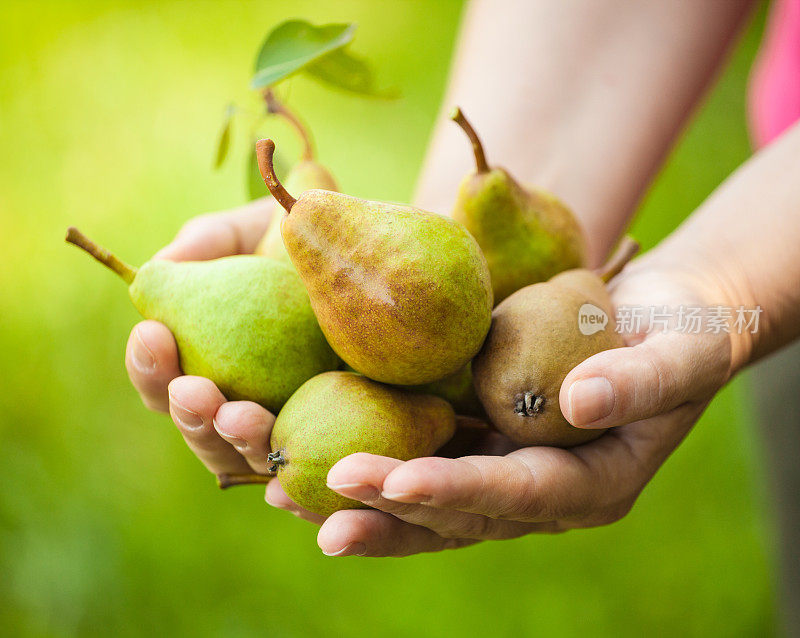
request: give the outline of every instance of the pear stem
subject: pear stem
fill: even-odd
[[[490,169],[487,162],[483,146],[481,140],[472,126],[463,114],[460,107],[455,107],[451,114],[450,118],[460,126],[469,139],[472,145],[476,163],[477,173],[482,174],[488,173]]]
[[[456,424],[458,428],[477,430],[487,430],[491,427],[484,420],[479,418],[461,415],[456,415]]]
[[[261,139],[256,144],[256,151],[259,169],[263,179],[273,197],[281,204],[288,214],[297,200],[288,193],[275,174],[273,160],[275,145],[271,139]]]
[[[271,89],[265,89],[263,96],[267,106],[267,111],[272,114],[276,114],[281,116],[285,119],[295,128],[299,135],[303,144],[303,149],[300,160],[309,161],[313,160],[315,155],[313,145],[310,134],[307,128],[296,115],[296,114],[277,99]]]
[[[616,250],[606,264],[595,271],[598,276],[606,283],[607,283],[622,271],[626,264],[638,253],[640,246],[638,242],[629,236],[624,236],[620,242]]]
[[[254,484],[265,484],[275,477],[253,473],[242,473],[240,474],[222,473],[217,475],[217,484],[220,489],[226,489],[232,486]]]
[[[137,273],[137,269],[127,264],[105,249],[95,243],[74,227],[69,227],[67,231],[66,241],[82,249],[87,252],[98,261],[119,275],[129,286],[133,281]]]

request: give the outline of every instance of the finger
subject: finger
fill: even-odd
[[[213,425],[214,416],[225,402],[225,397],[209,379],[193,376],[183,376],[175,379],[170,383],[168,388],[170,403],[169,408],[170,414],[189,447],[209,470],[214,474],[227,473],[244,473],[252,471],[243,457],[227,442],[218,434]]]
[[[301,507],[292,501],[285,492],[280,484],[278,479],[273,479],[267,485],[265,496],[265,501],[271,506],[288,511],[303,519],[318,525],[321,525],[326,519],[326,517],[307,510]]]
[[[513,452],[505,457],[472,456],[458,459],[424,458],[408,461],[390,472],[383,482],[383,497],[405,503],[425,503],[430,506],[481,514],[494,518],[541,522],[532,531],[558,531],[575,527],[610,523],[627,513],[641,490],[688,431],[703,409],[703,405],[688,403],[679,408],[651,419],[615,429],[593,442],[567,450],[548,447],[530,447]]]
[[[155,321],[143,321],[133,328],[127,342],[125,362],[131,382],[139,393],[145,406],[154,411],[167,412],[169,408],[168,385],[173,379],[181,375],[177,347],[173,336],[167,327]]]
[[[386,477],[405,463],[396,459],[363,453],[357,453],[344,458],[331,468],[328,475],[328,486],[338,493],[395,516],[405,522],[426,527],[445,538],[500,539],[514,538],[534,531],[531,524],[507,520],[495,520],[482,515],[447,509],[441,509],[418,503],[422,497],[415,494],[411,503],[399,502],[383,496],[382,492]]]
[[[560,407],[566,419],[576,427],[603,428],[622,425],[649,418],[671,410],[688,401],[701,399],[722,386],[729,375],[730,345],[726,338],[713,335],[691,335],[672,332],[656,335],[633,347],[614,349],[596,354],[574,368],[565,378],[560,391]]]
[[[595,441],[569,450],[547,447],[530,447],[513,452],[505,457],[472,456],[458,459],[424,458],[411,460],[393,468],[383,481],[383,498],[403,503],[423,503],[431,507],[463,511],[495,518],[538,523],[531,531],[558,531],[575,527],[604,524],[618,520],[629,510],[641,490],[695,422],[705,405],[692,402],[657,417],[612,430]]]
[[[248,254],[253,252],[266,229],[274,208],[274,201],[270,198],[261,198],[237,209],[220,213],[211,213],[199,216],[186,223],[171,243],[156,254],[155,258],[177,261],[196,260],[207,260],[237,254]]]
[[[405,556],[425,552],[431,552],[466,546],[477,541],[466,539],[445,539],[426,528],[408,524],[388,514],[373,510],[342,510],[334,513],[324,522],[318,534],[317,542],[325,555],[338,557],[356,555],[373,557],[396,556]]]
[[[535,527],[535,531],[558,531],[551,526],[552,521],[578,516],[590,510],[597,502],[598,487],[595,482],[597,478],[590,468],[571,452],[555,448],[537,447],[520,450],[503,457],[477,456],[449,459],[433,457],[416,459],[406,462],[390,472],[383,483],[383,498],[403,503],[423,503],[433,507],[479,514],[495,519],[507,519],[516,521],[549,523],[543,527]]]
[[[275,417],[263,407],[253,402],[245,401],[234,401],[224,403],[220,406],[213,419],[213,425],[218,434],[243,456],[255,472],[262,474],[268,474],[267,455],[269,451],[269,440]]]
[[[449,458],[455,458],[478,452],[481,454],[501,456],[507,454],[520,447],[505,436],[494,430],[489,429],[467,428],[462,427],[457,429],[452,439],[442,447],[436,451],[436,455]]]

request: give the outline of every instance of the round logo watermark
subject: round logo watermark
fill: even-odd
[[[590,303],[584,303],[580,308],[578,314],[578,326],[581,333],[586,336],[589,336],[605,329],[608,324],[609,319],[607,313],[602,309]]]

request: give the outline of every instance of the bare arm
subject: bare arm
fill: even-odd
[[[455,104],[461,105],[481,133],[490,161],[504,166],[522,181],[549,188],[573,208],[588,232],[591,262],[599,263],[619,236],[690,113],[722,63],[725,54],[747,15],[752,0],[591,0],[575,0],[516,2],[512,0],[473,0],[466,12],[444,107],[445,113]],[[454,125],[442,117],[437,125],[418,187],[418,205],[442,213],[449,212],[459,181],[472,168],[466,143]]]
[[[693,269],[710,273],[715,277],[721,303],[733,306],[760,307],[763,311],[758,332],[732,335],[732,373],[800,336],[800,261],[798,254],[800,243],[800,122],[773,144],[761,151],[732,175],[677,231],[658,247],[654,258],[676,264],[690,264]]]

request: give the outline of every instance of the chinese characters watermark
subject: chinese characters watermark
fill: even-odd
[[[689,334],[757,333],[762,309],[759,305],[753,308],[742,306],[737,307],[717,306],[706,307],[682,305],[677,307],[659,306],[621,306],[617,308],[614,330],[619,333],[642,334],[673,331]],[[608,316],[603,310],[587,302],[580,307],[578,315],[578,326],[581,333],[588,336],[605,329],[609,322]]]

